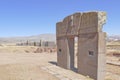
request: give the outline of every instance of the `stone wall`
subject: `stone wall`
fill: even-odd
[[[100,12],[94,12],[76,13],[66,17],[62,22],[58,22],[56,25],[56,29],[57,45],[57,54],[58,66],[60,66],[67,69],[71,69],[74,68],[74,38],[77,37],[78,37],[78,59],[77,63],[78,67],[78,73],[82,74],[86,76],[88,76],[96,80],[104,80],[105,72],[105,61],[106,43],[105,36],[106,38],[106,33],[102,32],[102,28],[106,21],[106,13],[104,12]]]

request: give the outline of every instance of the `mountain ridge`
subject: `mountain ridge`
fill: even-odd
[[[13,37],[0,37],[0,43],[17,43],[29,41],[34,42],[39,42],[40,40],[45,41],[52,41],[56,42],[56,37],[55,36],[57,35],[53,34],[40,34],[38,35],[27,36]]]
[[[29,41],[34,42],[39,42],[40,40],[45,41],[49,41],[56,42],[56,34],[46,33],[48,34],[43,34],[28,36],[24,36],[10,37],[0,37],[0,43],[17,43]],[[109,35],[111,36],[107,36],[107,41],[115,41],[120,40],[120,35]]]

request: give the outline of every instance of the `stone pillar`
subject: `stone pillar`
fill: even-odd
[[[58,26],[56,28],[57,34],[56,32],[57,44],[57,62],[58,66],[68,69],[70,69],[74,67],[74,35],[73,37],[71,36],[67,36],[67,30],[66,26],[69,19],[70,18],[68,18],[64,20],[64,24],[63,22],[59,22],[55,25]]]
[[[82,18],[81,24],[78,37],[78,73],[88,76],[96,80],[104,80],[105,74],[105,60],[106,44],[105,45],[106,39],[105,41],[106,34],[101,30],[102,25],[101,26],[99,22],[102,18],[103,22],[100,23],[103,24],[104,23],[106,18],[104,18],[105,14],[104,12],[90,12],[88,13],[83,13]],[[104,16],[100,18],[101,13]]]
[[[70,69],[74,68],[74,38],[68,38],[62,37],[64,38],[58,38],[57,41],[57,56],[58,58],[57,57],[58,66],[68,69]]]
[[[97,69],[98,67],[97,72],[97,80],[104,80],[105,76],[105,72],[106,58],[106,33],[102,32],[99,32],[98,37],[99,35],[98,40],[98,64],[97,64],[98,66]]]
[[[69,67],[69,60],[68,49],[67,51],[68,47],[68,42],[67,38],[60,38],[62,39],[57,39],[57,58],[58,56],[57,61],[57,65],[64,68],[68,69]]]
[[[90,77],[96,80],[104,80],[105,74],[105,50],[106,52],[105,47],[106,47],[105,42],[105,33],[101,32],[97,33],[93,33],[89,34],[79,35],[78,42],[78,47],[79,45],[78,50],[78,71],[79,73]]]

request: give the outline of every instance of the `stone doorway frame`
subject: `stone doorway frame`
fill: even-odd
[[[95,11],[93,12],[88,12],[80,13],[76,13],[66,17],[63,21],[57,23],[56,26],[56,30],[57,48],[57,65],[66,69],[70,69],[73,68],[74,64],[74,49],[73,47],[74,41],[73,41],[75,36],[78,36],[78,64],[77,62],[78,68],[78,73],[82,74],[86,76],[88,76],[96,80],[104,80],[105,74],[105,62],[106,44],[106,33],[101,31],[103,26],[106,22],[106,13],[104,12],[99,11]]]

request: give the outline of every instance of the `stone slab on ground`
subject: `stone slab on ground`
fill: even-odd
[[[48,66],[44,66],[40,68],[42,69],[53,75],[61,80],[93,80],[87,77],[88,76],[84,76],[82,75],[77,73],[70,70],[64,69],[55,65],[52,65]]]

